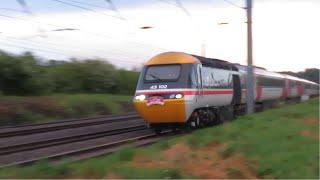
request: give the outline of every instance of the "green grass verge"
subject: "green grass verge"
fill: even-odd
[[[70,118],[75,118],[99,115],[119,114],[124,112],[133,111],[131,103],[132,97],[127,95],[99,94],[76,94],[72,95],[68,94],[54,94],[56,95],[44,96],[23,97],[19,96],[0,96],[0,125],[13,125],[25,123],[44,122]]]
[[[195,152],[213,142],[228,145],[221,149],[217,152],[226,160],[235,154],[240,154],[256,163],[246,165],[251,167],[255,172],[258,178],[290,178],[319,179],[319,98],[298,104],[285,106],[275,109],[271,109],[260,113],[239,117],[236,121],[219,126],[198,130],[188,135],[163,140],[151,146],[140,148],[125,147],[120,151],[108,156],[94,158],[80,162],[74,163],[64,163],[60,165],[53,165],[48,162],[41,162],[35,165],[27,167],[11,167],[0,170],[0,178],[105,178],[110,177],[135,178],[202,178],[193,176],[182,168],[183,162],[176,162],[173,167],[161,167],[149,168],[133,166],[131,162],[137,154],[142,154],[152,160],[157,161],[167,161],[167,157],[161,156],[161,153],[176,144],[183,142]],[[229,172],[233,178],[241,178],[239,169],[230,169]],[[313,133],[315,137],[304,136],[300,133],[306,131]],[[307,123],[310,119],[314,123]],[[191,156],[200,156],[198,153]],[[197,166],[196,160],[193,165]]]

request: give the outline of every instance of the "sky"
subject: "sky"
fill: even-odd
[[[247,54],[246,17],[244,0],[113,0],[111,4],[106,0],[0,0],[0,49],[12,53],[20,53],[31,50],[35,55],[44,59],[66,60],[72,57],[77,59],[100,58],[106,60],[119,67],[128,69],[141,67],[145,61],[160,53],[168,51],[177,51],[200,55],[204,48],[206,57],[222,59],[235,63],[246,64]],[[319,50],[320,44],[320,0],[253,0],[253,60],[255,65],[267,68],[272,71],[301,71],[307,68],[320,68],[320,54]],[[145,29],[140,27],[152,27]]]

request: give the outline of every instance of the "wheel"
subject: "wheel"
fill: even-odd
[[[172,133],[177,134],[181,131],[180,130],[178,127],[171,127]]]
[[[191,128],[192,129],[196,129],[200,127],[200,117],[198,116],[194,117],[196,118],[192,118],[189,124]]]
[[[218,113],[217,111],[218,123],[220,124],[230,121],[234,119],[234,112],[232,107],[221,107],[219,111]]]
[[[208,115],[208,121],[207,125],[210,126],[215,126],[213,125],[217,124],[216,119],[217,117],[215,113],[210,111],[210,113]]]

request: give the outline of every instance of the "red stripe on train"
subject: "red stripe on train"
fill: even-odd
[[[233,90],[215,90],[213,91],[203,91],[204,96],[205,95],[220,94],[233,94]]]
[[[182,91],[156,91],[140,92],[136,93],[136,95],[145,94],[170,94],[181,93],[185,95],[199,95],[201,94],[200,91],[194,90],[184,90]],[[204,90],[203,93],[203,95],[209,95],[226,94],[233,94],[233,90]]]

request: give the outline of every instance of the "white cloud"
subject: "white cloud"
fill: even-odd
[[[128,8],[121,10],[121,14],[126,17],[127,21],[118,20],[101,14],[86,12],[76,12],[53,14],[44,14],[26,18],[33,18],[34,23],[30,26],[30,21],[9,20],[1,19],[0,23],[2,36],[9,36],[17,38],[25,38],[30,42],[0,37],[0,49],[16,50],[1,44],[1,42],[13,43],[35,48],[32,44],[40,43],[44,48],[50,48],[61,53],[80,58],[97,57],[108,59],[122,67],[130,67],[141,63],[156,54],[165,51],[184,51],[189,53],[200,54],[201,50],[201,44],[206,43],[207,57],[214,57],[244,64],[246,63],[246,34],[245,13],[243,9],[227,6],[220,6],[216,9],[214,4],[194,3],[190,1],[184,4],[192,15],[191,19],[179,8],[162,3],[156,3],[144,6]],[[284,1],[255,1],[253,25],[254,47],[254,61],[256,65],[265,67],[271,70],[291,70],[296,71],[311,67],[319,67],[320,56],[318,52],[320,26],[316,18],[320,16],[319,8],[320,2],[312,1],[300,1],[296,2]],[[61,27],[81,29],[81,31],[59,32],[49,31]],[[37,54],[50,58],[62,58],[62,56],[42,52]],[[154,28],[145,30],[138,28],[142,26],[151,26]],[[217,25],[221,22],[228,22],[228,25]],[[58,27],[51,26],[46,24],[58,25]]]

